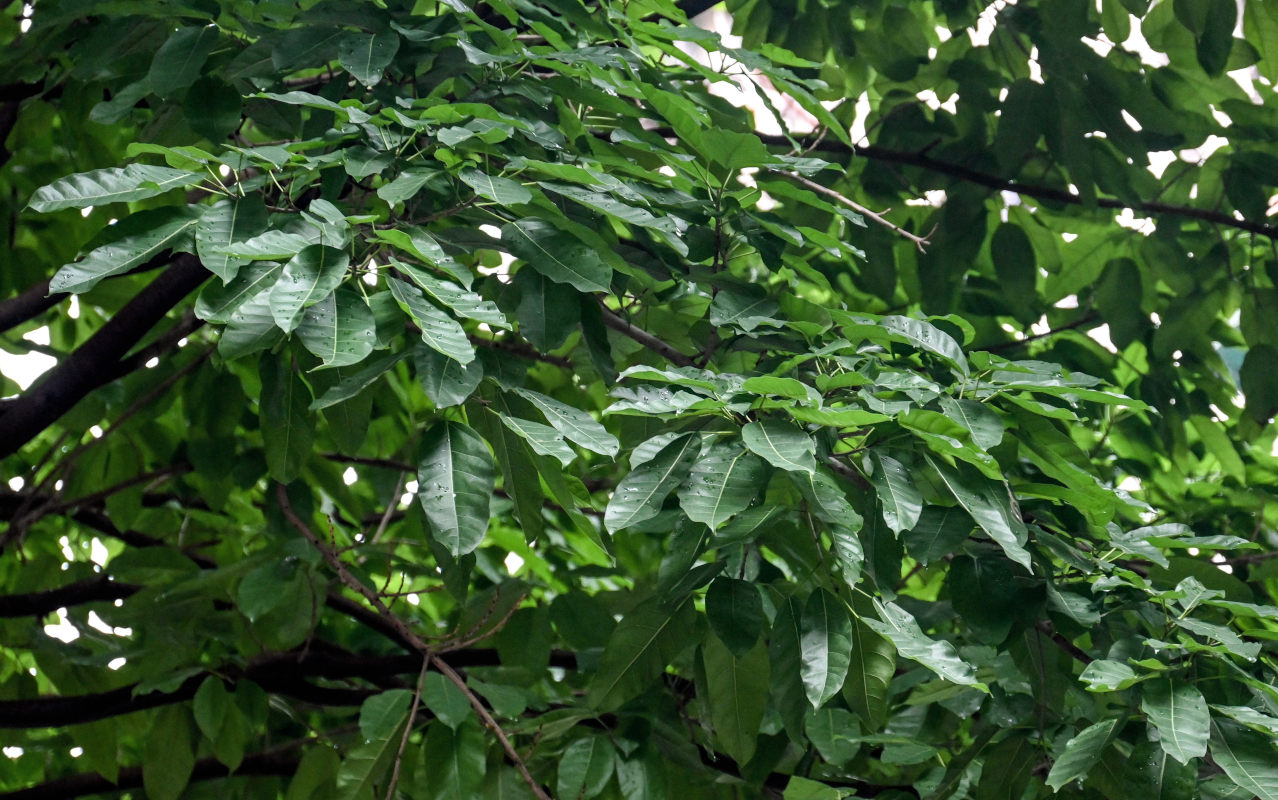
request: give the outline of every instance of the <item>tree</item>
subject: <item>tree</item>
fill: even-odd
[[[1278,797],[1274,413],[1278,406],[1278,272],[1268,188],[1278,182],[1273,84],[1278,78],[1278,8],[1229,0],[978,3],[968,2],[727,3],[743,46],[687,23],[704,2],[247,2],[243,0],[40,2],[6,11],[0,112],[5,268],[0,275],[0,345],[55,355],[58,364],[31,386],[0,385],[1,494],[0,798],[146,794],[147,798],[692,797]],[[760,133],[765,122],[719,96],[734,81],[810,114],[813,132]]]

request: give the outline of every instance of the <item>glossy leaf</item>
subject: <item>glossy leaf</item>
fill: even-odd
[[[332,293],[341,282],[349,265],[349,258],[344,251],[321,245],[313,245],[304,249],[286,263],[279,277],[271,289],[270,296],[271,310],[277,325],[288,334],[299,326],[307,309]]]
[[[545,416],[547,422],[569,440],[587,449],[605,456],[613,456],[618,452],[619,443],[602,425],[587,413],[558,401],[544,394],[529,389],[517,389],[516,393],[537,407]]]
[[[1142,709],[1160,734],[1159,739],[1163,750],[1182,764],[1187,764],[1192,759],[1206,755],[1210,723],[1210,718],[1206,703],[1200,691],[1192,684],[1174,682],[1162,679],[1144,682],[1142,689]]]
[[[159,209],[149,212],[142,212],[127,219],[114,231],[115,239],[92,250],[81,260],[64,265],[52,278],[49,285],[49,292],[83,293],[90,290],[102,279],[127,272],[170,250],[183,251],[190,249],[201,210],[197,206],[183,209]]]
[[[393,31],[373,34],[351,33],[344,35],[338,44],[338,57],[342,67],[364,85],[371,86],[380,81],[386,68],[393,60],[400,44],[399,36]]]
[[[138,164],[131,164],[122,168],[107,168],[65,177],[37,190],[30,201],[30,207],[36,211],[47,212],[70,208],[83,208],[117,202],[130,202],[150,198],[174,189],[198,183],[204,178],[201,174],[172,168]]]
[[[597,796],[605,787],[612,776],[615,758],[615,750],[605,737],[590,736],[573,741],[564,751],[558,762],[557,793],[558,797],[591,798]]]
[[[742,429],[742,439],[746,447],[776,468],[788,471],[813,473],[815,469],[813,454],[815,450],[815,443],[811,438],[798,429],[785,423],[769,420],[748,423]]]
[[[468,553],[477,547],[484,537],[489,525],[489,504],[495,481],[495,466],[487,445],[482,438],[469,427],[456,422],[443,422],[432,427],[424,436],[421,445],[417,474],[419,485],[418,499],[431,525],[434,539],[455,557]]]
[[[237,200],[221,200],[203,211],[195,228],[196,251],[202,264],[225,283],[231,282],[247,259],[230,256],[228,250],[235,242],[249,239],[263,232],[267,227],[266,208],[259,198],[254,197]]]
[[[854,619],[851,630],[851,658],[847,677],[842,688],[843,697],[851,711],[857,715],[868,730],[878,730],[886,720],[889,708],[889,689],[896,665],[896,649],[889,640],[875,633],[861,619]]]
[[[841,689],[848,673],[852,643],[852,622],[850,614],[841,600],[826,591],[818,589],[811,594],[804,605],[799,624],[802,659],[800,672],[806,695],[813,708],[820,708]]]
[[[915,527],[923,510],[922,498],[905,468],[899,461],[877,451],[871,451],[871,458],[875,467],[870,479],[876,490],[882,508],[884,519],[890,529],[896,534]]]
[[[679,493],[680,504],[690,519],[706,524],[713,530],[747,507],[758,493],[768,469],[761,459],[734,443],[716,442],[693,465],[686,484]]]
[[[623,617],[608,639],[598,670],[592,677],[588,697],[591,706],[601,711],[616,709],[648,688],[675,656],[688,645],[693,613],[691,603],[684,602],[673,612],[652,601],[639,606]]]
[[[742,654],[733,653],[718,637],[712,636],[705,640],[702,651],[706,671],[710,712],[716,736],[724,751],[741,764],[748,762],[756,751],[760,725],[764,716],[769,680],[769,661],[766,647],[761,641]]]
[[[697,436],[684,435],[669,443],[651,460],[634,469],[618,484],[609,501],[604,519],[605,525],[611,533],[656,516],[665,500],[687,477],[700,449],[700,442]]]
[[[585,244],[570,234],[562,232],[545,223],[532,220],[521,220],[502,227],[502,246],[514,256],[523,260],[532,268],[553,281],[570,285],[582,292],[601,292],[608,291],[613,270]]]
[[[1212,724],[1211,739],[1211,757],[1234,783],[1262,800],[1275,800],[1278,796],[1278,760],[1275,760],[1272,740],[1227,721],[1217,721]]]
[[[712,582],[706,594],[706,613],[712,630],[735,657],[743,657],[757,642],[763,630],[765,620],[762,602],[757,588],[747,581],[719,576]]]
[[[376,343],[374,317],[366,302],[360,295],[343,287],[306,309],[295,333],[306,348],[321,359],[325,367],[341,367],[359,363],[371,353]]]
[[[1055,793],[1071,782],[1084,779],[1099,760],[1102,753],[1114,738],[1120,727],[1120,720],[1112,718],[1088,726],[1066,742],[1064,750],[1056,759],[1046,779],[1046,783]]]
[[[419,290],[394,278],[388,278],[388,284],[396,300],[405,306],[420,329],[422,341],[431,348],[464,366],[475,360],[475,351],[467,338],[464,330],[456,321],[427,301]]]
[[[926,636],[915,618],[897,604],[876,599],[873,603],[880,619],[862,618],[866,625],[892,642],[900,656],[917,661],[943,678],[957,684],[984,687],[976,680],[974,668],[962,659],[949,642],[934,640]]]

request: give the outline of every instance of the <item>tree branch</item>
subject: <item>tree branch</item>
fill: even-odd
[[[1087,204],[1081,196],[1057,188],[1021,182],[976,170],[966,166],[933,158],[924,151],[916,152],[897,151],[872,145],[851,147],[836,140],[796,137],[800,144],[808,144],[813,150],[917,167],[1000,191],[1007,191],[1041,200],[1082,206]],[[1223,212],[1153,201],[1130,202],[1114,198],[1096,198],[1095,205],[1101,208],[1116,210],[1130,209],[1152,215],[1178,216],[1254,233],[1278,240],[1278,227],[1260,222],[1241,220]],[[760,139],[769,145],[789,149],[793,146],[786,136],[759,134]]]
[[[141,586],[113,581],[106,574],[94,578],[76,582],[54,589],[29,593],[0,596],[0,618],[42,617],[59,609],[92,602],[111,601],[128,597],[140,590]]]
[[[695,366],[694,360],[658,338],[644,330],[639,328],[609,309],[601,307],[602,317],[606,326],[621,333],[679,366]]]
[[[96,773],[83,773],[55,779],[26,789],[0,794],[0,800],[62,800],[106,793],[116,794],[123,790],[142,788],[142,767],[122,767],[114,783]],[[294,747],[283,747],[275,750],[246,756],[234,772],[235,776],[274,776],[289,777],[297,771],[300,758],[289,753]],[[213,757],[196,761],[190,778],[192,782],[230,777],[230,770]]]
[[[182,254],[168,268],[122,308],[97,332],[19,398],[5,405],[0,417],[0,458],[11,455],[36,436],[92,391],[116,377],[123,357],[179,302],[211,275],[194,255]]]
[[[810,190],[829,197],[863,215],[912,242],[920,252],[925,252],[926,246],[930,243],[927,237],[922,237],[905,230],[888,220],[878,213],[856,202],[836,191],[794,173],[768,169],[767,173],[789,179]]]

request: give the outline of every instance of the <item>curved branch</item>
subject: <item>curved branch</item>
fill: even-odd
[[[123,307],[97,332],[19,398],[5,405],[0,418],[0,458],[11,455],[54,422],[90,392],[117,377],[122,358],[178,303],[211,275],[194,255],[182,254],[160,275]]]
[[[113,581],[106,574],[98,577],[73,583],[53,589],[29,593],[0,596],[0,618],[42,617],[59,609],[92,602],[111,601],[131,596],[142,588],[138,585]]]
[[[1080,196],[1057,188],[1025,183],[976,170],[966,166],[933,158],[924,151],[914,152],[898,151],[871,145],[850,147],[838,141],[820,140],[815,137],[797,137],[798,142],[815,150],[916,167],[1001,191],[1006,191],[1042,200],[1082,206],[1088,203]],[[1114,198],[1096,198],[1095,205],[1101,208],[1116,210],[1130,209],[1152,215],[1175,216],[1199,220],[1221,226],[1259,234],[1278,241],[1278,227],[1260,222],[1238,219],[1229,214],[1217,211],[1154,201],[1129,202]],[[766,144],[790,150],[793,146],[789,138],[784,136],[759,134],[759,138]]]
[[[120,769],[116,781],[112,782],[96,773],[83,773],[55,779],[26,789],[0,794],[0,800],[63,800],[104,793],[117,793],[124,790],[141,788],[143,784],[142,767],[125,767]],[[235,776],[274,776],[289,777],[296,772],[300,758],[290,753],[291,747],[246,756],[235,771]],[[190,778],[191,782],[230,777],[230,770],[213,757],[196,761]]]
[[[678,366],[695,366],[694,360],[650,333],[634,325],[611,310],[601,307],[603,320],[606,326],[621,333],[660,355]]]

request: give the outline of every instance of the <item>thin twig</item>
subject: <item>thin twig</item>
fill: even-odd
[[[385,800],[392,800],[400,774],[402,761],[420,702],[425,676],[428,670],[429,660],[423,659],[406,724],[394,762]]]
[[[926,252],[926,247],[930,242],[927,237],[922,237],[904,230],[881,215],[834,190],[796,174],[783,171],[768,169],[768,173],[789,179],[810,190],[826,196],[843,204],[912,242],[920,252]]]
[[[426,659],[429,665],[441,673],[467,697],[483,723],[501,744],[507,756],[519,772],[538,800],[552,800],[533,776],[501,727],[461,676],[437,654],[396,615],[392,613],[375,591],[365,585],[351,574],[330,547],[323,543],[291,506],[285,485],[276,483],[276,497],[285,519],[318,550],[342,583],[364,597],[403,640]]]

